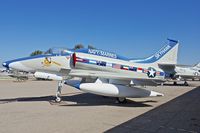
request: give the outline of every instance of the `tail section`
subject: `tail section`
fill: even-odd
[[[193,66],[196,68],[199,68],[200,70],[200,63],[197,64]]]
[[[179,42],[175,40],[168,39],[168,43],[157,52],[151,56],[145,59],[140,59],[130,60],[131,62],[140,63],[152,63],[167,64],[177,64],[177,60],[178,50]]]

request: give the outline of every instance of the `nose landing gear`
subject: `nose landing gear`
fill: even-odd
[[[60,102],[62,101],[61,96],[61,92],[64,82],[65,81],[59,81],[58,84],[58,89],[57,89],[55,102],[59,103]]]

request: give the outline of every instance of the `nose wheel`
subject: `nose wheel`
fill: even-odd
[[[55,101],[59,103],[60,102],[62,101],[61,96],[61,92],[64,82],[65,81],[59,81],[58,84],[58,88],[56,93],[56,97]]]
[[[56,101],[58,103],[60,103],[62,99],[61,98],[56,96],[55,102]]]

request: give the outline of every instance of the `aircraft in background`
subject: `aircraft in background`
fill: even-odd
[[[6,72],[8,70],[5,68],[0,68],[0,72]]]
[[[56,101],[59,102],[61,101],[61,90],[65,79],[67,84],[73,86],[83,91],[91,93],[105,96],[116,97],[119,102],[125,102],[126,98],[156,96],[163,96],[163,94],[154,91],[148,90],[143,86],[155,86],[166,81],[165,78],[165,73],[160,66],[167,65],[171,66],[176,64],[177,62],[178,41],[168,39],[168,43],[157,52],[151,56],[147,58],[138,60],[139,59],[132,59],[126,58],[115,53],[97,49],[81,49],[77,50],[67,49],[52,49],[47,51],[49,52],[43,55],[16,59],[2,63],[4,67],[28,72],[32,72],[36,78],[40,78],[56,80],[58,81],[58,88],[56,94]],[[82,81],[67,80],[74,77],[81,77]]]
[[[175,69],[175,73],[174,77],[180,80],[184,80],[184,82],[185,80],[184,85],[188,86],[187,80],[192,79],[192,80],[199,79],[200,81],[200,63],[197,64],[192,67],[190,66],[176,66]],[[176,82],[175,83],[176,85]]]

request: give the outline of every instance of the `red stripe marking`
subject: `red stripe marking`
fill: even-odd
[[[73,62],[74,68],[77,60],[77,58],[75,52],[73,55]]]

